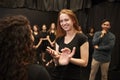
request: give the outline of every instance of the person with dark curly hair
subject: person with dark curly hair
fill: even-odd
[[[32,34],[32,30],[31,29],[29,20],[24,16],[22,15],[18,15],[14,16],[9,16],[4,18],[0,20],[0,80],[50,80],[50,79],[49,75],[47,71],[44,67],[40,65],[34,64],[35,55],[33,51],[33,44],[34,38]]]

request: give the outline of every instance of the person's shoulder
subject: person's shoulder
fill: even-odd
[[[93,34],[96,35],[100,35],[101,33],[101,31],[97,31]]]
[[[31,69],[35,68],[39,68],[39,69],[43,68],[43,66],[36,64],[30,64],[29,63],[28,68],[33,68]]]
[[[86,37],[88,36],[83,33],[77,33],[75,34],[79,37],[83,37],[88,38]]]
[[[88,37],[83,33],[77,33],[76,36],[77,39],[84,42],[88,41]]]
[[[109,32],[110,35],[115,38],[115,34],[111,32]]]
[[[61,37],[56,38],[57,43],[58,42],[62,40],[63,38],[64,40],[64,36],[59,36]]]
[[[41,65],[35,64],[29,64],[28,67],[28,76],[29,80],[40,80],[38,79],[43,80],[50,80],[50,76],[47,70],[46,69],[46,68]]]
[[[101,31],[96,31],[95,34],[97,34],[101,33]]]

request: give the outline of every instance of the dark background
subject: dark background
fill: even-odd
[[[116,38],[116,43],[112,53],[112,60],[110,65],[110,69],[108,70],[112,73],[108,73],[110,74],[110,76],[116,77],[117,75],[117,78],[112,79],[112,78],[109,80],[120,80],[119,74],[120,72],[120,30],[119,32],[120,28],[120,0],[0,0],[0,18],[1,18],[5,16],[11,15],[15,15],[19,14],[27,16],[31,23],[31,27],[32,26],[35,24],[39,25],[40,28],[43,24],[46,24],[49,29],[50,23],[55,22],[56,24],[57,20],[57,17],[58,13],[61,9],[66,8],[73,10],[75,12],[79,22],[80,26],[81,26],[84,33],[87,33],[87,29],[92,26],[94,27],[96,31],[101,30],[100,24],[102,19],[106,18],[110,20],[111,22],[111,32],[113,32],[115,34]],[[118,77],[119,79],[117,79]]]

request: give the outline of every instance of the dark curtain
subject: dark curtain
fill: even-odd
[[[46,11],[58,11],[64,8],[68,8],[74,10],[74,11],[85,8],[90,8],[91,6],[91,0],[0,0],[0,5],[1,7],[16,8],[22,8],[23,7],[37,10]]]
[[[74,11],[75,11],[87,8],[91,8],[92,4],[91,0],[70,0],[70,9]]]
[[[0,0],[0,7],[7,7],[11,8],[24,7],[24,3],[26,3],[24,1],[26,0]]]
[[[87,13],[86,9],[82,10],[79,10],[75,12],[78,19],[79,25],[82,29],[83,32],[86,33],[87,20]]]
[[[26,6],[24,7],[37,10],[48,11],[58,11],[63,8],[67,8],[67,0],[26,0],[25,4]]]

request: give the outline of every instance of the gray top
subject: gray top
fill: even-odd
[[[111,53],[113,48],[115,44],[115,35],[113,33],[109,32],[108,32],[102,37],[100,37],[101,33],[101,31],[99,31],[95,33],[93,39],[93,45],[98,45],[99,46],[98,49],[94,49],[93,56],[94,59],[101,62],[109,62],[111,59]]]

